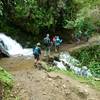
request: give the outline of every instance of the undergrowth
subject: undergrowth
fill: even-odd
[[[95,46],[91,46],[86,48],[79,49],[79,50],[72,53],[72,57],[73,56],[81,62],[83,66],[84,64],[86,66],[91,70],[92,74],[96,77],[99,77],[100,79],[100,45],[93,45]]]
[[[10,94],[11,90],[13,86],[13,79],[12,75],[5,70],[1,67],[0,68],[0,82],[2,83],[3,87],[3,98],[2,96],[3,100],[8,100],[8,98]]]

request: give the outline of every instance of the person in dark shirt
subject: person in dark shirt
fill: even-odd
[[[50,54],[51,43],[50,38],[48,33],[44,39],[45,52],[45,55],[43,55],[48,57]]]
[[[37,43],[36,47],[33,48],[33,53],[35,61],[35,65],[38,65],[40,62],[40,58],[41,52],[40,43]]]

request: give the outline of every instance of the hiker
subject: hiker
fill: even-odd
[[[51,49],[53,50],[55,46],[55,36],[52,36],[51,39]]]
[[[47,56],[47,58],[50,54],[51,43],[50,38],[48,33],[44,39],[45,52],[45,56]]]
[[[33,53],[35,61],[35,62],[36,67],[39,63],[40,65],[40,58],[41,52],[40,43],[37,43],[36,47],[33,48]]]
[[[52,44],[54,45],[55,41],[55,37],[57,36],[52,36],[51,39]]]
[[[60,36],[55,36],[55,42],[54,40],[55,46],[55,52],[59,52],[59,48],[62,42],[62,40],[58,37]]]

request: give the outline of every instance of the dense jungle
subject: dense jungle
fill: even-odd
[[[1,0],[0,3],[0,31],[10,35],[10,36],[15,38],[18,42],[19,41],[24,47],[27,42],[32,46],[33,41],[34,42],[37,42],[39,38],[41,41],[41,37],[46,36],[44,35],[48,33],[53,34],[60,34],[64,39],[64,40],[68,41],[76,36],[88,37],[92,35],[92,33],[96,33],[93,31],[99,32],[100,30],[100,19],[99,21],[100,15],[100,1],[98,0],[55,0],[12,0]],[[78,32],[81,30],[82,32],[82,34]],[[25,38],[20,38],[23,37]],[[38,39],[37,37],[38,35]]]
[[[100,0],[0,0],[0,100],[99,100],[100,98]],[[50,36],[50,40],[54,36],[60,36],[62,42],[60,47],[59,52],[55,51],[55,47],[51,49],[50,55],[46,57],[44,56],[45,52],[45,47],[43,39],[48,33]],[[33,64],[35,64],[33,49],[32,49],[39,41],[41,49],[40,62],[41,64],[37,67]],[[89,74],[83,74],[82,70],[87,70]],[[26,51],[27,48],[31,50]]]

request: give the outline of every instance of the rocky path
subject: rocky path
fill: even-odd
[[[100,93],[92,89],[87,85],[83,85],[78,82],[74,80],[73,80],[67,76],[65,76],[61,74],[51,72],[49,73],[43,70],[39,70],[32,68],[34,69],[29,70],[17,71],[11,73],[14,75],[15,80],[15,84],[12,92],[14,96],[16,96],[20,97],[20,100],[99,100],[100,98]]]
[[[3,62],[1,64],[6,67],[4,68],[9,71],[14,77],[15,82],[12,90],[12,94],[10,99],[7,100],[16,100],[15,97],[18,97],[21,98],[17,100],[100,100],[100,92],[96,90],[92,89],[87,85],[85,85],[76,81],[69,77],[61,74],[52,72],[48,72],[44,70],[39,70],[35,68],[34,69],[33,62],[34,64],[33,60],[35,59],[31,58],[27,58],[22,57],[18,58],[12,58],[6,59],[6,64],[3,58],[1,61]]]

